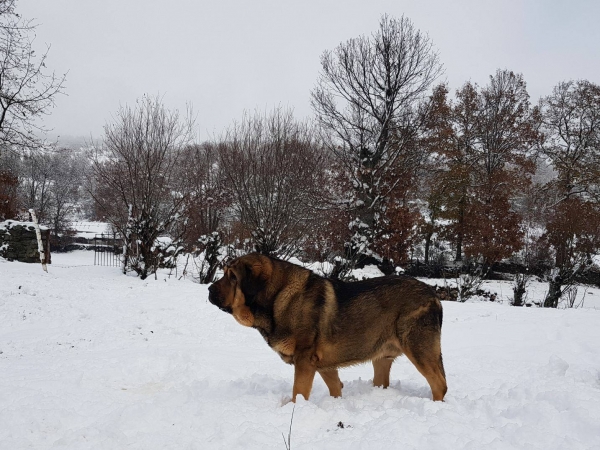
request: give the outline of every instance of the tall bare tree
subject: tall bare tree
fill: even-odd
[[[131,263],[130,267],[139,274],[142,279],[155,272],[160,262],[160,256],[155,246],[159,236],[168,235],[177,241],[183,231],[184,213],[190,191],[188,169],[185,158],[184,148],[191,141],[192,117],[182,119],[177,111],[168,111],[159,99],[145,96],[132,107],[122,107],[117,113],[115,122],[105,125],[104,151],[97,154],[93,163],[94,183],[90,190],[99,211],[126,239]],[[133,249],[136,245],[138,250],[134,257]]]
[[[246,230],[251,234],[255,249],[261,253],[287,257],[297,252],[306,238],[310,227],[318,217],[324,182],[326,155],[309,124],[296,122],[291,111],[278,107],[268,114],[245,115],[241,122],[233,124],[220,142],[220,162],[225,172],[237,217]]]
[[[429,38],[416,29],[408,18],[395,19],[386,15],[381,18],[378,31],[370,36],[362,36],[340,44],[335,50],[323,53],[321,60],[322,70],[316,87],[312,93],[312,104],[320,124],[329,137],[328,144],[348,178],[351,194],[347,206],[352,213],[353,244],[354,252],[368,254],[372,249],[374,241],[385,232],[387,203],[396,189],[401,185],[404,176],[414,170],[415,143],[423,118],[418,107],[433,82],[441,74],[441,64]]]
[[[63,91],[65,75],[61,76],[47,70],[46,63],[49,47],[38,56],[33,48],[34,33],[36,26],[31,20],[25,20],[15,12],[16,0],[0,0],[0,141],[9,146],[3,148],[36,148],[40,146],[40,140],[37,136],[43,129],[38,120],[49,112],[57,95]]]

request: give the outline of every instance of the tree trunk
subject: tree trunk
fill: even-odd
[[[519,306],[517,307],[523,306],[524,302],[523,300],[526,292],[526,289],[521,284],[513,289],[514,295],[513,306]]]
[[[455,260],[457,262],[462,261],[462,246],[463,236],[461,231],[457,235],[457,242]]]
[[[431,240],[433,233],[430,232],[426,234],[425,239],[424,260],[424,264],[427,265],[429,264],[429,257],[431,242]]]
[[[560,299],[562,295],[562,290],[563,280],[558,269],[554,269],[551,280],[549,282],[549,290],[544,301],[543,307],[548,308],[557,308]]]
[[[458,224],[458,230],[456,240],[457,238],[456,244],[457,242],[455,260],[457,262],[462,261],[462,250],[463,242],[465,206],[464,196],[467,193],[463,193],[463,196],[459,202],[458,221],[457,226]]]

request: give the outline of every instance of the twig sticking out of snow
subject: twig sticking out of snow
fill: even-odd
[[[282,432],[282,438],[283,436],[284,443],[286,450],[291,450],[291,434],[292,430],[293,418],[295,410],[295,404],[292,411],[292,413],[290,423],[290,427],[289,429],[287,441],[286,440],[284,435]]]

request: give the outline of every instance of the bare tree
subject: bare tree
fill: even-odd
[[[10,148],[38,148],[41,143],[36,133],[43,130],[37,119],[48,113],[56,96],[62,92],[66,75],[61,76],[48,72],[46,66],[49,47],[38,57],[33,49],[33,42],[36,25],[30,20],[24,20],[15,11],[15,0],[0,0],[0,141]]]
[[[134,108],[126,106],[119,109],[115,122],[105,125],[104,151],[96,155],[93,163],[94,185],[89,187],[98,209],[105,217],[126,239],[130,267],[143,279],[156,271],[160,262],[160,254],[155,245],[159,236],[168,235],[177,242],[183,230],[184,213],[190,192],[188,170],[183,149],[191,141],[192,118],[181,119],[177,111],[168,111],[157,98],[145,97],[137,102]]]
[[[556,182],[559,196],[558,201],[577,195],[592,195],[600,199],[600,86],[585,80],[561,82],[553,89],[553,93],[542,100],[541,105],[544,111],[542,130],[545,136],[542,148],[543,153],[551,162],[558,175]]]
[[[14,14],[15,2],[17,0],[0,0],[0,16],[8,15],[8,14],[12,15]]]
[[[416,29],[408,18],[395,19],[386,15],[382,17],[378,31],[369,37],[363,36],[342,43],[333,51],[326,51],[321,58],[322,70],[316,87],[312,93],[312,104],[320,124],[329,137],[329,148],[337,158],[348,179],[352,194],[347,205],[353,216],[350,225],[354,232],[352,245],[358,253],[368,254],[377,236],[385,233],[387,202],[404,179],[414,168],[414,162],[419,155],[414,144],[423,121],[418,106],[433,82],[441,74],[441,64],[429,38]]]
[[[184,154],[191,188],[186,215],[190,222],[186,228],[185,239],[187,245],[196,245],[199,238],[223,229],[225,216],[231,204],[231,193],[227,186],[227,180],[224,168],[219,159],[219,149],[215,143],[192,144],[184,149]]]
[[[7,152],[0,151],[0,221],[16,218],[20,203],[19,192],[19,177],[21,162],[17,155]]]
[[[69,228],[69,218],[76,212],[79,195],[79,191],[83,183],[84,168],[86,163],[81,155],[74,154],[72,150],[64,148],[58,149],[39,149],[27,152],[22,157],[21,170],[20,174],[22,181],[20,187],[22,197],[21,201],[26,210],[35,209],[40,223],[52,227],[54,239]]]
[[[59,148],[53,152],[51,157],[53,162],[52,179],[48,194],[50,199],[50,206],[48,214],[47,221],[51,226],[55,238],[69,229],[71,220],[77,209],[84,178],[87,162],[82,155],[77,154],[70,149],[64,148]]]
[[[226,227],[225,219],[231,206],[231,190],[227,188],[227,180],[224,168],[219,159],[218,146],[212,143],[188,145],[185,150],[185,159],[190,181],[190,193],[185,210],[186,224],[183,239],[188,249],[195,254],[194,260],[198,273],[198,281],[204,284],[211,283],[223,258],[221,253]]]
[[[291,110],[276,108],[269,114],[245,115],[241,122],[234,124],[224,136],[220,145],[220,159],[230,188],[237,218],[251,235],[255,250],[262,253],[287,257],[297,252],[306,238],[309,227],[318,217],[323,190],[326,155],[310,126],[295,121]]]
[[[20,175],[22,180],[20,187],[22,202],[25,210],[35,209],[39,222],[43,224],[47,224],[50,208],[50,203],[51,199],[49,193],[53,178],[54,168],[54,162],[49,151],[42,149],[31,150],[23,153]]]
[[[550,277],[548,294],[544,302],[545,307],[557,307],[560,299],[566,290],[575,283],[576,277],[587,269],[591,264],[591,257],[600,247],[600,86],[585,80],[561,82],[554,88],[553,93],[542,100],[541,104],[543,115],[542,129],[544,138],[541,150],[551,163],[557,175],[555,180],[550,181],[547,185],[547,191],[549,195],[547,237],[555,252],[555,266]]]

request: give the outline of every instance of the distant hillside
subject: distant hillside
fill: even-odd
[[[97,142],[100,140],[94,137],[86,136],[60,135],[53,134],[49,134],[47,137],[48,142],[55,143],[60,147],[63,147],[75,149],[85,148],[89,147],[92,142]]]

